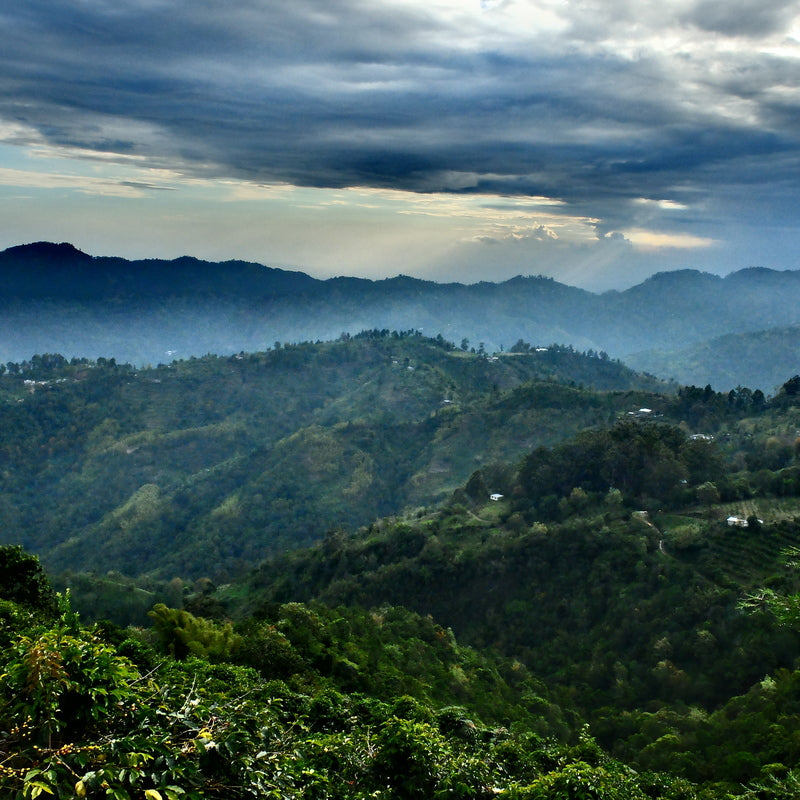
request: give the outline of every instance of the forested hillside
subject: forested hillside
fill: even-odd
[[[638,772],[605,754],[585,728],[564,716],[522,664],[486,656],[457,644],[450,631],[406,610],[385,608],[377,612],[312,608],[295,603],[283,606],[273,620],[253,619],[234,627],[163,606],[155,606],[149,631],[82,625],[64,597],[54,597],[35,560],[16,548],[0,547],[0,574],[26,575],[27,583],[0,581],[0,793],[11,800],[41,797],[166,800],[236,800],[269,797],[294,798],[510,798],[514,800],[572,796],[619,800],[696,800],[697,786],[667,773]],[[702,794],[708,800],[732,796],[721,790]]]
[[[606,800],[791,797],[798,782],[800,587],[800,376],[788,379],[772,397],[751,388],[671,387],[632,372],[605,354],[519,342],[498,356],[410,331],[371,330],[333,342],[275,347],[266,352],[176,361],[151,369],[50,355],[9,363],[0,379],[3,537],[42,558],[87,618],[114,617],[90,629],[51,590],[36,560],[15,546],[0,547],[0,748],[0,789],[15,800],[45,795],[152,800],[247,796],[595,798]]]
[[[46,355],[8,364],[0,383],[4,424],[0,433],[0,520],[4,542],[24,544],[52,570],[115,572],[163,579],[230,578],[269,555],[319,539],[337,525],[352,529],[382,516],[445,499],[479,465],[516,458],[537,444],[553,443],[589,425],[604,424],[624,410],[643,405],[656,389],[670,388],[598,354],[582,355],[562,346],[494,357],[467,351],[443,340],[383,330],[342,337],[337,342],[283,346],[258,354],[199,358],[141,370],[103,358],[96,362]]]
[[[687,435],[687,429],[649,416],[627,419],[550,448],[538,448],[515,466],[478,470],[444,510],[375,523],[352,537],[330,537],[321,545],[264,563],[243,586],[218,591],[216,613],[265,614],[289,600],[362,607],[403,606],[452,627],[460,641],[519,660],[547,685],[556,700],[589,721],[602,746],[641,769],[666,769],[694,781],[748,781],[770,773],[782,774],[799,756],[793,732],[800,723],[797,658],[800,647],[800,615],[780,596],[800,590],[800,576],[784,555],[800,547],[800,469],[796,442],[800,428],[797,379],[787,382],[771,404],[705,390],[682,390],[673,406],[702,420],[704,433]],[[771,607],[785,610],[782,622],[768,612]],[[735,407],[747,403],[746,415]]]
[[[0,789],[15,800],[43,795],[159,799],[270,796],[340,798],[596,798],[600,800],[758,800],[796,796],[800,714],[800,600],[800,574],[794,561],[800,549],[800,377],[794,377],[772,399],[748,390],[726,393],[690,387],[610,419],[507,462],[480,467],[439,510],[429,508],[373,522],[352,533],[333,529],[320,543],[266,560],[245,579],[215,588],[209,581],[172,585],[172,600],[152,606],[146,626],[82,625],[64,597],[54,597],[36,560],[14,547],[0,547],[0,741],[4,753]],[[527,383],[512,394],[541,401],[544,384]]]
[[[656,374],[669,377],[683,384],[710,384],[716,387],[735,387],[741,384],[757,387],[770,394],[782,384],[788,375],[795,374],[800,368],[800,324],[745,333],[731,334],[705,341],[684,349],[651,351],[626,355],[626,363],[636,369],[646,369]]]

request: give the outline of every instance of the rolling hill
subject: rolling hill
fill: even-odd
[[[445,341],[407,333],[371,331],[335,342],[286,346],[257,354],[191,359],[142,370],[105,359],[94,361],[39,355],[0,378],[3,424],[0,436],[0,515],[4,542],[19,543],[42,557],[48,568],[187,578],[225,578],[272,554],[322,538],[333,527],[353,528],[408,508],[442,501],[480,465],[517,458],[537,444],[547,444],[651,401],[653,393],[675,389],[609,359],[582,355],[563,347],[491,358],[466,352]]]
[[[800,324],[746,333],[732,333],[677,350],[652,351],[627,355],[626,362],[635,369],[645,369],[659,375],[668,376],[683,384],[709,384],[719,388],[741,385],[760,388],[771,395],[788,376],[800,372]]]

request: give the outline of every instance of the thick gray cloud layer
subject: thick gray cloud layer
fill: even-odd
[[[564,201],[571,212],[595,219],[601,236],[646,222],[654,208],[637,200],[668,201],[702,215],[707,235],[745,194],[751,207],[774,219],[788,218],[798,199],[800,111],[800,3],[763,0],[623,0],[420,2],[397,0],[232,0],[25,0],[0,9],[5,38],[0,54],[0,120],[34,131],[47,143],[81,151],[145,157],[148,163],[193,175],[326,187],[364,186],[427,192],[441,191],[543,196]]]

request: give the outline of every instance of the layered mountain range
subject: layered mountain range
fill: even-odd
[[[282,270],[244,261],[207,262],[193,258],[129,261],[121,258],[89,256],[68,244],[37,243],[9,248],[0,254],[0,361],[20,361],[36,353],[58,352],[68,357],[111,357],[137,365],[154,364],[210,353],[222,354],[266,350],[278,342],[325,340],[366,329],[415,330],[492,351],[509,348],[520,340],[536,345],[568,344],[580,350],[603,351],[640,369],[687,383],[711,383],[719,390],[744,385],[770,392],[791,374],[800,371],[793,349],[784,344],[795,339],[800,318],[800,272],[749,268],[722,277],[694,270],[659,273],[631,289],[595,294],[542,277],[517,277],[501,283],[443,284],[403,276],[377,281],[344,277],[320,280],[301,272]]]

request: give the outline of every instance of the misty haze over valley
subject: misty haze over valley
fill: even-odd
[[[442,284],[401,276],[379,281],[351,278],[314,279],[305,274],[236,261],[213,263],[186,257],[171,261],[136,261],[87,255],[66,244],[38,243],[10,248],[0,254],[0,274],[4,286],[0,324],[0,361],[22,362],[36,353],[58,353],[70,357],[110,358],[140,366],[205,355],[265,351],[279,342],[326,341],[364,330],[415,330],[492,353],[511,349],[519,340],[536,346],[569,345],[580,351],[603,352],[637,369],[686,384],[712,385],[722,391],[746,385],[770,393],[798,369],[796,344],[800,341],[800,272],[748,268],[722,278],[692,269],[659,274],[628,290],[596,294],[540,277],[517,277],[502,283]]]

